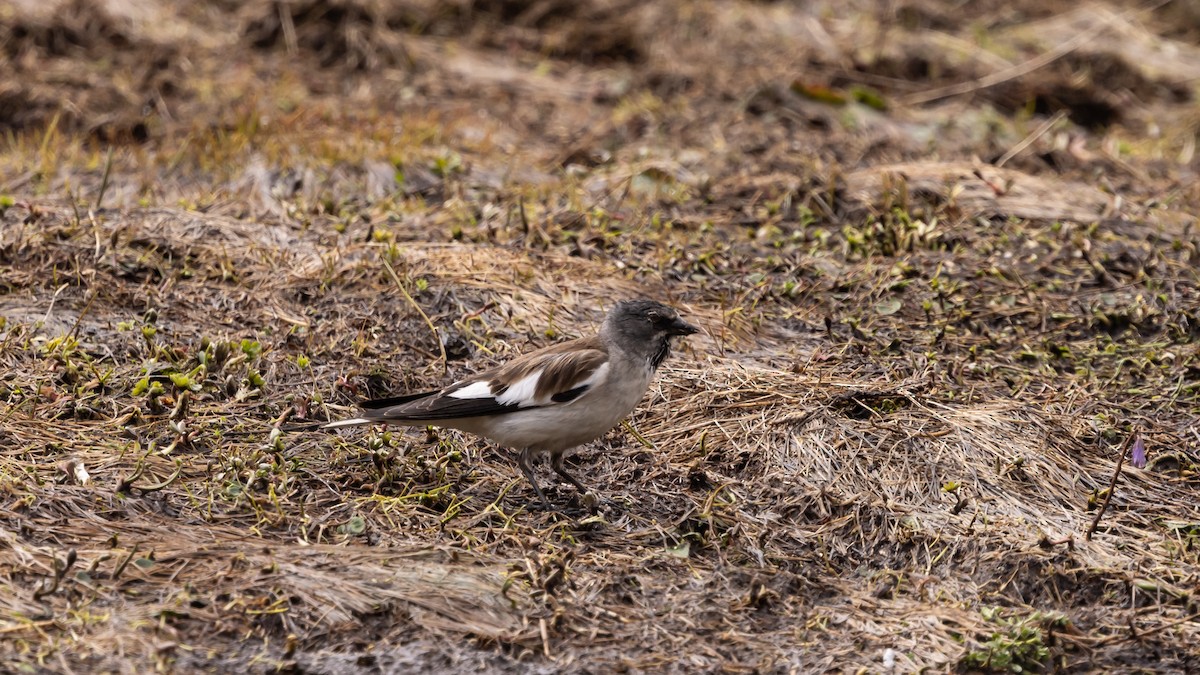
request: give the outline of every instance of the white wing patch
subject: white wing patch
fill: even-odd
[[[607,361],[602,364],[585,380],[575,385],[571,388],[585,387],[592,388],[605,381],[609,371],[610,364]]]
[[[476,399],[493,398],[490,382],[484,381],[478,381],[448,394],[449,397],[460,399]]]
[[[449,397],[459,399],[494,399],[498,405],[513,405],[523,408],[556,404],[549,396],[535,398],[540,378],[544,371],[538,370],[511,384],[506,391],[497,396],[492,395],[492,381],[477,381],[448,394]],[[609,363],[602,364],[585,379],[573,384],[567,390],[581,388],[590,389],[605,381],[609,372]]]
[[[502,405],[516,405],[520,407],[527,407],[537,405],[541,403],[534,398],[537,389],[538,383],[543,371],[539,369],[514,383],[503,393],[496,397],[496,401]]]

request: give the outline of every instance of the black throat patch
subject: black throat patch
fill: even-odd
[[[670,354],[671,345],[669,336],[664,336],[661,341],[656,351],[650,356],[650,364],[653,369],[657,369]]]

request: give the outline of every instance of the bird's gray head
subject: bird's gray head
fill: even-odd
[[[658,302],[649,300],[620,301],[608,314],[602,332],[620,348],[646,358],[652,368],[656,368],[670,355],[670,338],[698,333],[696,327],[680,319],[675,309]]]

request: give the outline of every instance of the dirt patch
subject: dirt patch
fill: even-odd
[[[412,66],[412,57],[405,51],[405,34],[421,34],[440,37],[461,36],[479,48],[518,51],[589,62],[638,62],[646,58],[648,34],[645,4],[623,0],[591,0],[584,2],[547,1],[532,4],[494,1],[445,3],[429,2],[329,2],[317,0],[304,3],[254,3],[248,11],[243,35],[257,49],[284,49],[290,55],[314,55],[321,67],[336,67],[359,71],[387,66]]]
[[[182,24],[170,12],[156,6],[141,10],[120,2],[61,2],[41,3],[18,2],[7,7],[13,21],[6,20],[0,31],[0,55],[4,68],[13,74],[0,92],[0,123],[15,129],[44,129],[48,126],[87,131],[105,142],[142,142],[148,138],[147,111],[176,94],[185,75],[179,59],[186,48],[171,38],[181,38]]]

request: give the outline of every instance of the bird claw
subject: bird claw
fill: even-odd
[[[578,493],[577,503],[590,515],[597,515],[600,511],[602,506],[605,502],[596,492],[589,490],[587,491]],[[561,512],[562,510],[554,505],[543,493],[530,502],[527,509],[532,512]]]
[[[600,503],[600,497],[594,492],[589,490],[581,495],[581,502],[584,508],[590,513],[594,515],[598,512]]]

